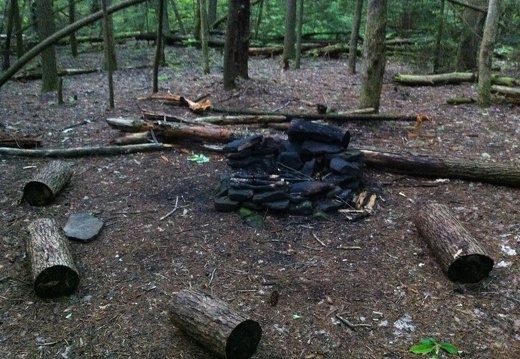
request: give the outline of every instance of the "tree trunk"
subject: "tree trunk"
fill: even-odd
[[[302,39],[303,21],[304,0],[297,0],[296,19],[296,40],[295,69],[299,69],[301,64]]]
[[[387,0],[369,0],[368,5],[367,19],[363,52],[364,57],[362,66],[359,108],[374,108],[379,111],[381,93],[382,89],[386,58],[385,53],[385,41],[387,9]]]
[[[179,26],[179,30],[182,35],[188,34],[184,26],[182,19],[178,10],[177,4],[176,4],[175,0],[171,0],[172,9],[173,9],[175,17],[177,21]]]
[[[201,30],[200,36],[202,49],[203,67],[203,72],[206,74],[210,74],[209,54],[208,42],[209,38],[208,10],[207,0],[198,0],[199,2],[200,11],[201,27],[200,32]]]
[[[488,162],[483,162],[457,159],[433,157],[409,154],[400,154],[388,152],[383,152],[366,149],[362,149],[365,159],[365,164],[393,172],[422,177],[451,178],[483,182],[512,187],[520,187],[520,167],[512,164],[511,165]]]
[[[353,20],[352,29],[350,40],[349,52],[348,69],[349,74],[356,74],[356,69],[357,48],[359,37],[359,32],[361,24],[362,13],[363,3],[364,0],[356,0]]]
[[[153,86],[152,92],[157,93],[159,89],[158,83],[159,79],[158,78],[159,68],[163,63],[162,59],[164,59],[164,49],[163,26],[164,16],[163,14],[164,10],[165,0],[159,0],[157,18],[158,24],[156,45],[156,49],[154,61],[153,72]]]
[[[459,44],[456,67],[457,71],[474,70],[478,67],[477,61],[478,55],[478,50],[483,27],[484,14],[470,7],[465,7],[463,14],[463,30]],[[488,0],[468,0],[468,3],[477,7],[482,7],[486,5]]]
[[[44,218],[33,221],[28,227],[30,236],[27,241],[26,249],[30,260],[34,285],[35,294],[43,298],[53,298],[71,294],[75,292],[79,283],[79,276],[71,254],[69,250],[67,240],[60,230],[55,220],[51,219]]]
[[[419,232],[437,258],[443,270],[451,281],[461,283],[476,283],[488,276],[493,267],[494,262],[480,245],[475,238],[471,236],[458,220],[450,212],[447,206],[435,203],[427,203],[418,205],[416,212],[415,224]]]
[[[441,0],[440,3],[439,17],[438,22],[437,31],[435,35],[435,48],[434,53],[433,72],[438,73],[440,68],[441,60],[441,55],[442,41],[444,34],[444,18],[445,4],[445,0]]]
[[[224,89],[229,90],[235,88],[235,81],[237,76],[248,79],[248,59],[249,37],[250,11],[250,0],[230,0],[229,2],[227,27],[226,32],[226,40],[224,52],[224,66],[223,75]]]
[[[295,55],[295,44],[296,36],[295,32],[296,16],[296,0],[286,0],[285,26],[284,39],[283,64],[286,64],[290,59],[294,59]]]
[[[209,29],[209,25],[214,23],[215,22],[217,18],[217,14],[218,2],[217,0],[209,0],[208,5],[208,27]]]
[[[103,20],[104,49],[105,61],[105,67],[107,71],[109,95],[109,110],[114,109],[115,105],[114,95],[113,76],[113,72],[117,67],[115,59],[115,53],[112,29],[109,17],[107,10],[108,6],[108,0],[102,0]]]
[[[491,103],[492,66],[492,60],[496,36],[497,35],[500,13],[500,0],[489,0],[489,5],[485,23],[484,31],[480,48],[479,61],[478,95],[477,100],[480,107],[489,107]]]
[[[59,161],[52,161],[44,167],[30,180],[25,184],[23,192],[23,199],[32,206],[43,206],[51,204],[59,192],[63,189],[70,179],[73,172],[71,163]]]
[[[222,359],[247,359],[252,357],[262,336],[262,330],[259,324],[230,309],[226,303],[207,294],[192,290],[183,290],[175,294],[172,305],[171,321],[193,339]]]
[[[41,92],[49,92],[56,91],[58,87],[58,83],[57,66],[55,50],[54,46],[48,46],[41,54],[42,76],[42,83]],[[53,35],[55,31],[54,18],[52,3],[52,0],[36,0],[37,14],[38,25],[40,42]]]
[[[75,21],[76,11],[76,0],[68,0],[68,15],[69,25],[74,23],[76,20]],[[75,32],[72,32],[69,37],[70,41],[71,51],[72,56],[75,57],[78,55],[78,43]]]

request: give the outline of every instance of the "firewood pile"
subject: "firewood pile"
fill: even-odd
[[[362,185],[363,155],[359,150],[349,150],[350,134],[348,130],[328,125],[295,119],[290,124],[287,132],[288,138],[267,137],[259,134],[230,142],[223,148],[233,173],[223,176],[215,202],[215,210],[220,211],[235,211],[242,207],[258,211],[268,211],[287,213],[297,215],[309,215],[319,211],[327,213],[336,211],[343,208],[352,208]]]

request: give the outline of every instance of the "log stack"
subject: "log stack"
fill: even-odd
[[[296,119],[291,121],[288,131],[288,139],[265,137],[261,135],[253,135],[243,139],[230,142],[224,147],[228,160],[228,164],[234,172],[223,177],[215,203],[216,211],[234,211],[242,207],[260,211],[286,212],[297,215],[308,215],[317,211],[332,212],[351,204],[362,182],[363,162],[363,155],[360,151],[348,149],[351,134],[342,128]]]

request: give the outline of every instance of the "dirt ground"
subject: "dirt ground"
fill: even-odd
[[[214,358],[170,323],[170,313],[173,294],[187,287],[208,291],[262,325],[263,335],[254,358],[414,358],[408,348],[427,336],[455,344],[465,358],[519,358],[520,354],[520,189],[458,180],[441,181],[391,174],[367,167],[365,184],[378,195],[375,213],[362,221],[350,222],[339,212],[323,222],[313,218],[266,215],[266,230],[251,229],[234,213],[216,213],[211,197],[221,175],[229,171],[223,156],[184,142],[167,151],[114,156],[72,158],[74,173],[70,183],[49,207],[32,207],[20,200],[24,182],[50,160],[0,155],[0,251],[0,358]],[[473,85],[409,88],[393,85],[391,75],[413,70],[391,61],[388,65],[381,106],[381,113],[425,114],[434,121],[424,123],[419,137],[408,139],[414,122],[343,123],[352,132],[351,147],[370,146],[380,149],[520,165],[520,107],[497,105],[483,111],[475,105],[448,106],[446,100],[455,96],[477,96]],[[116,110],[107,111],[106,75],[101,72],[65,78],[64,89],[67,105],[57,106],[53,95],[40,96],[40,81],[10,82],[0,89],[0,131],[6,134],[41,134],[44,149],[104,145],[121,134],[105,125],[106,117],[126,116],[139,117],[142,110],[155,110],[189,118],[195,117],[184,108],[136,99],[151,93],[151,67],[144,67],[115,72]],[[221,53],[212,50],[212,74],[203,75],[198,52],[192,49],[169,49],[167,56],[170,66],[161,70],[161,90],[193,99],[208,93],[214,105],[260,110],[279,109],[290,113],[315,111],[304,102],[323,103],[340,111],[356,108],[360,81],[359,75],[347,75],[345,59],[304,58],[301,69],[281,72],[279,59],[252,58],[250,62],[250,80],[242,81],[234,92],[224,92],[221,84]],[[91,212],[107,222],[99,238],[87,244],[69,242],[81,280],[76,295],[46,301],[35,296],[25,245],[28,224],[36,218],[49,217],[64,225],[70,213]],[[444,203],[489,253],[496,263],[489,277],[477,285],[461,286],[448,280],[413,224],[414,214],[421,209],[418,203],[428,200]],[[154,51],[142,43],[119,49],[119,65],[123,66],[150,65]],[[102,66],[100,54],[85,53],[74,59],[59,55],[63,67]],[[211,162],[199,165],[186,159],[192,151],[208,156]],[[280,292],[277,306],[268,305],[272,291]],[[178,210],[164,220],[159,219],[173,209],[178,199]],[[338,316],[355,325],[349,328]],[[356,250],[345,250],[340,247],[360,247]]]

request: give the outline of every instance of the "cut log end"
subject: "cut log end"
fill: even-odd
[[[79,284],[79,277],[78,273],[68,266],[62,265],[56,265],[43,270],[36,278],[34,284],[35,294],[42,298],[54,298],[73,294],[76,290]]]
[[[494,265],[494,261],[486,255],[480,254],[470,254],[472,255],[463,256],[454,261],[447,270],[447,276],[451,281],[461,283],[476,283],[487,277],[491,271]]]
[[[256,321],[250,320],[245,320],[245,321],[236,326],[228,338],[226,348],[226,359],[248,359],[252,357],[256,350],[261,338],[262,330],[260,326]]]
[[[29,181],[24,187],[23,193],[24,191],[23,197],[30,205],[35,206],[44,206],[50,204],[54,199],[54,195],[51,189],[46,184],[36,181]]]

